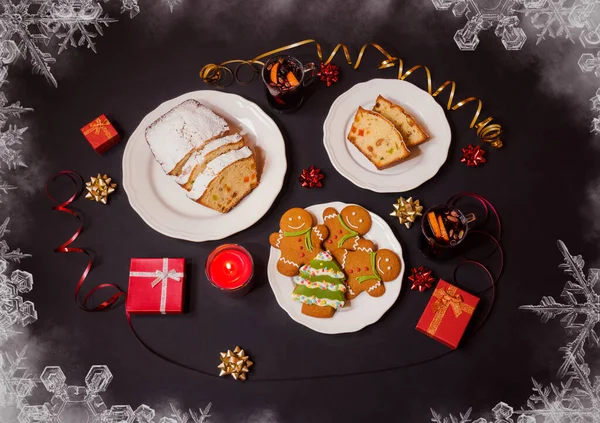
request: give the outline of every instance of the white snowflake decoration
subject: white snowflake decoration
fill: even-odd
[[[582,257],[571,255],[563,242],[559,240],[558,247],[565,261],[558,267],[572,278],[565,286],[561,295],[564,301],[560,303],[550,296],[543,296],[539,305],[524,305],[521,309],[532,311],[541,316],[541,320],[545,323],[561,315],[560,322],[571,339],[560,350],[563,354],[562,363],[558,370],[559,384],[544,386],[533,378],[533,395],[528,399],[526,408],[516,411],[506,403],[501,402],[492,409],[493,419],[489,423],[572,423],[600,423],[600,375],[591,378],[591,370],[585,359],[585,347],[600,348],[600,339],[597,326],[600,320],[600,269],[589,269],[586,275],[584,268],[585,263]],[[443,417],[431,409],[433,417],[432,421],[439,423],[467,423],[470,410],[464,415]],[[471,423],[488,423],[488,419],[480,418]]]
[[[464,27],[455,33],[454,39],[459,49],[471,51],[476,49],[480,41],[478,36],[481,31],[495,28],[495,33],[507,50],[520,50],[527,39],[525,32],[519,27],[520,21],[517,15],[521,14],[530,19],[533,26],[537,31],[537,45],[549,36],[552,38],[561,37],[568,39],[574,43],[578,37],[582,46],[588,48],[600,46],[600,0],[501,0],[493,7],[485,7],[482,0],[431,0],[437,10],[451,10],[456,17],[466,16],[467,20]],[[593,72],[600,78],[600,51],[597,58],[589,53],[584,53],[578,63],[583,72]],[[597,108],[597,94],[592,100],[592,111],[598,116],[592,120],[592,132],[600,135],[600,112]]]
[[[521,48],[525,42],[527,38],[523,30],[517,26],[521,23],[515,13],[515,6],[517,2],[513,0],[500,0],[496,6],[492,8],[487,8],[479,4],[478,0],[432,0],[434,7],[438,10],[445,10],[452,9],[453,14],[457,17],[466,16],[467,22],[463,28],[458,30],[455,34],[454,39],[458,47],[462,50],[475,50],[480,41],[478,37],[479,33],[483,30],[487,30],[495,27],[495,35],[502,39],[502,43],[507,50],[517,50]]]

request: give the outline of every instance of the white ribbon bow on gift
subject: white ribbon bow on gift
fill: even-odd
[[[163,265],[162,270],[157,270],[153,272],[130,272],[130,276],[135,277],[156,277],[151,283],[151,287],[153,288],[157,285],[162,282],[161,289],[160,312],[162,314],[166,314],[166,304],[168,288],[168,279],[170,278],[180,282],[184,276],[184,272],[178,272],[174,269],[168,270],[168,258],[163,258]]]

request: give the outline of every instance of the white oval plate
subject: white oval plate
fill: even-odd
[[[364,238],[370,239],[381,249],[385,248],[393,251],[399,256],[402,268],[399,275],[395,280],[385,283],[386,291],[382,297],[370,297],[365,291],[352,300],[350,307],[338,309],[332,318],[319,318],[311,317],[301,313],[301,304],[292,300],[292,292],[294,288],[292,278],[280,274],[277,270],[276,266],[280,256],[280,250],[271,247],[267,270],[269,282],[278,303],[289,315],[293,320],[315,331],[326,334],[335,334],[359,331],[365,327],[378,321],[396,301],[400,294],[405,266],[401,246],[388,225],[381,217],[369,212],[372,219],[372,228]],[[338,202],[332,202],[323,204],[314,205],[306,208],[319,224],[323,224],[322,213],[327,207],[334,207],[339,211],[349,204]]]
[[[378,192],[403,192],[416,188],[434,176],[446,160],[451,140],[451,131],[443,109],[427,92],[406,81],[391,79],[374,79],[356,85],[338,97],[332,105],[324,124],[324,144],[332,164],[340,174],[359,187]],[[346,140],[359,105],[371,111],[379,94],[400,105],[412,115],[430,136],[429,140],[411,149],[411,156],[399,164],[384,170],[379,170],[353,145]]]
[[[167,236],[196,242],[221,239],[245,229],[255,223],[268,211],[281,189],[287,166],[283,136],[271,118],[255,104],[237,95],[216,91],[204,90],[188,93],[163,103],[145,117],[130,137],[123,156],[123,185],[132,207],[151,228]],[[175,106],[188,99],[196,99],[226,119],[232,129],[241,131],[247,143],[254,152],[260,177],[260,185],[228,213],[223,214],[203,206],[189,199],[184,190],[165,174],[155,159],[145,139],[145,130],[148,125]]]

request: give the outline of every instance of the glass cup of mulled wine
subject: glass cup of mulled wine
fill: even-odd
[[[461,245],[466,237],[470,227],[470,224],[476,220],[476,216],[472,212],[466,215],[460,210],[454,207],[444,204],[433,207],[428,210],[423,217],[421,223],[421,237],[420,248],[423,254],[432,259],[447,260],[456,257],[462,253]]]
[[[291,56],[276,56],[271,58],[266,62],[262,72],[262,78],[266,87],[267,99],[271,107],[280,112],[290,112],[299,108],[304,99],[304,89],[315,80],[317,71],[314,63],[309,63],[303,64],[297,59]]]

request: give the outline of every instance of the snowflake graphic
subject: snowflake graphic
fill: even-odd
[[[543,323],[560,316],[560,321],[570,339],[565,346],[560,349],[563,355],[562,362],[557,373],[561,383],[546,386],[533,379],[533,393],[528,400],[526,407],[517,411],[502,401],[492,409],[493,419],[489,423],[518,423],[600,423],[600,374],[592,379],[590,368],[585,359],[585,348],[600,348],[600,338],[596,327],[600,320],[600,269],[590,268],[586,274],[584,269],[585,263],[580,255],[575,256],[571,255],[564,243],[559,240],[557,244],[564,260],[560,267],[572,280],[567,281],[561,294],[563,302],[559,302],[550,296],[543,296],[539,305],[522,305],[520,309],[531,311],[539,315]],[[441,423],[469,423],[470,410],[458,416],[451,415],[444,417],[432,410],[432,422]],[[471,423],[488,423],[485,418],[479,418]]]
[[[471,51],[476,49],[480,41],[478,37],[481,31],[495,28],[495,35],[500,38],[502,43],[507,50],[518,50],[522,48],[527,39],[525,32],[519,27],[520,21],[518,14],[530,19],[532,25],[537,31],[537,45],[548,38],[565,38],[575,43],[578,38],[583,47],[592,48],[600,46],[600,0],[501,0],[493,7],[482,5],[483,0],[431,0],[436,10],[451,10],[456,17],[466,17],[467,21],[462,29],[457,30],[454,39],[459,49]],[[600,78],[600,51],[597,57],[589,53],[582,54],[578,63],[582,72],[593,72]],[[592,99],[591,110],[597,116],[592,121],[592,132],[600,135],[600,113],[597,93]]]

